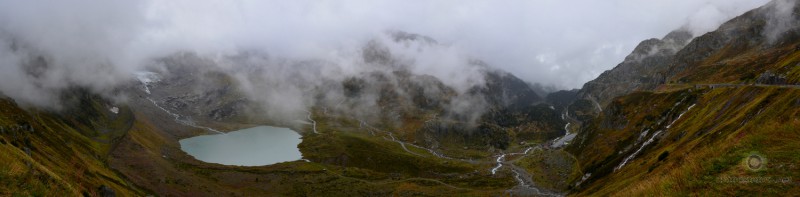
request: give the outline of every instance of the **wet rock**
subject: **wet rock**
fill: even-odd
[[[763,73],[756,79],[756,83],[759,84],[780,85],[788,84],[787,83],[787,79],[786,75],[781,74],[777,74],[770,71],[767,71]]]
[[[115,191],[111,188],[105,185],[101,185],[98,189],[98,192],[101,197],[114,197],[116,196]]]

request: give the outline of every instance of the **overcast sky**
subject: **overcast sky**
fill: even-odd
[[[222,0],[126,1],[92,0],[57,1],[30,1],[0,0],[0,33],[9,34],[60,60],[65,68],[95,63],[114,66],[110,71],[123,73],[138,69],[141,60],[181,50],[209,53],[222,53],[245,49],[263,50],[273,55],[297,58],[317,58],[331,55],[335,51],[359,47],[366,41],[388,30],[398,30],[430,36],[472,57],[484,60],[491,65],[508,71],[527,81],[554,85],[561,88],[577,88],[618,63],[643,39],[663,36],[678,27],[687,26],[698,35],[714,29],[721,23],[746,11],[765,4],[767,0],[527,0],[511,1],[485,0],[408,0],[386,1],[364,0],[314,1]],[[81,67],[81,69],[98,69],[95,67]]]

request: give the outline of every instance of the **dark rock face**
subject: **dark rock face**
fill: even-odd
[[[482,118],[479,125],[473,125],[462,122],[456,122],[441,120],[430,121],[417,131],[418,135],[426,136],[424,135],[433,136],[436,141],[454,142],[463,146],[484,148],[489,147],[501,149],[506,149],[510,143],[514,143],[517,141],[540,140],[549,140],[563,135],[565,131],[558,129],[566,123],[559,119],[558,113],[548,108],[548,106],[542,105],[537,107],[528,107],[526,113],[512,113],[507,110],[487,112]],[[511,133],[512,129],[514,134]]]
[[[341,82],[343,87],[344,95],[351,98],[360,96],[363,90],[367,84],[364,79],[358,78],[353,78],[348,78]]]
[[[465,146],[476,147],[490,147],[502,149],[507,148],[510,143],[517,141],[540,140],[549,140],[564,135],[563,126],[567,123],[561,118],[560,113],[545,104],[539,104],[516,108],[506,108],[492,109],[482,115],[479,119],[476,125],[468,122],[447,120],[439,119],[426,122],[424,126],[415,132],[422,137],[427,135],[435,137],[434,139],[459,143]],[[512,137],[511,130],[514,133]]]
[[[756,83],[759,84],[779,85],[783,85],[787,84],[787,79],[786,75],[780,74],[776,74],[770,71],[768,71],[763,73],[756,79]]]
[[[495,108],[507,108],[511,109],[520,108],[536,104],[542,101],[541,97],[534,92],[527,83],[513,75],[500,71],[490,71],[485,73],[486,86],[480,87],[476,87],[470,90],[469,94],[477,95],[478,94],[482,95],[489,104]]]
[[[626,57],[624,61],[611,70],[606,71],[594,80],[587,82],[584,86],[578,93],[578,98],[587,100],[595,103],[601,108],[611,102],[613,98],[639,90],[650,90],[665,82],[665,73],[673,61],[673,56],[687,44],[692,39],[692,35],[688,31],[682,30],[678,30],[670,33],[661,39],[652,39],[646,40],[640,43],[631,54]]]
[[[416,34],[400,31],[390,31],[392,32],[388,32],[395,42],[408,41],[415,41],[422,42],[428,44],[438,44],[438,42],[434,39],[430,37],[422,35]]]
[[[365,63],[390,66],[394,64],[394,60],[388,48],[376,41],[369,41],[367,45],[363,47],[362,51],[362,58],[364,59]]]
[[[674,62],[666,73],[666,77],[677,82],[696,81],[706,76],[697,76],[687,77],[687,75],[694,75],[703,74],[703,72],[695,70],[698,66],[711,63],[723,67],[730,67],[724,60],[738,56],[749,51],[769,51],[785,46],[792,46],[800,37],[799,25],[800,17],[800,8],[797,1],[788,1],[778,0],[756,9],[750,11],[723,24],[716,30],[703,35],[696,38],[682,50],[675,54]],[[737,74],[751,73],[755,77],[765,70],[756,68],[749,71],[741,70]],[[794,6],[793,10],[779,11],[791,6]],[[748,65],[752,67],[759,67],[755,65]]]
[[[372,72],[345,79],[341,82],[343,94],[350,98],[355,98],[367,95],[375,95],[378,105],[383,113],[379,114],[381,120],[398,120],[405,116],[416,116],[421,113],[437,112],[436,118],[426,121],[423,126],[415,131],[415,135],[429,146],[442,143],[455,143],[469,147],[490,147],[504,149],[514,140],[550,139],[563,134],[563,127],[566,123],[560,118],[560,113],[550,106],[541,104],[544,100],[530,85],[512,74],[492,69],[485,63],[478,60],[472,60],[466,66],[480,67],[484,82],[467,89],[465,93],[458,93],[451,87],[445,86],[439,78],[426,75],[417,75],[409,72],[406,65],[394,59],[390,51],[378,42],[371,42],[361,51],[365,63],[392,72]],[[436,45],[436,41],[428,37],[402,32],[392,32],[390,35],[394,42],[418,42],[422,44]],[[469,108],[482,109],[465,113],[453,109],[452,102],[460,97],[474,99],[470,106],[461,106],[457,108]]]
[[[421,128],[419,133],[422,134],[432,136],[435,141],[433,142],[426,142],[435,144],[441,142],[457,143],[461,145],[472,147],[491,147],[503,149],[507,148],[510,142],[508,133],[503,128],[496,125],[484,124],[477,126],[473,126],[466,123],[439,121],[432,121],[427,123]]]
[[[445,104],[450,102],[449,95],[455,94],[453,90],[445,85],[435,77],[426,75],[420,76],[411,76],[409,83],[400,84],[405,91],[411,95],[412,102],[417,106],[423,109],[430,110],[437,109]]]
[[[575,101],[577,98],[577,94],[579,90],[580,89],[574,89],[572,90],[563,90],[555,92],[548,94],[547,95],[545,99],[547,103],[552,104],[557,111],[562,111]]]
[[[800,6],[796,5],[799,1],[774,1],[766,5],[746,13],[723,24],[716,30],[694,38],[689,32],[681,30],[673,31],[661,39],[651,39],[641,42],[625,60],[614,68],[603,73],[596,79],[586,83],[578,94],[578,100],[584,99],[595,103],[600,108],[593,112],[595,116],[616,97],[636,91],[650,91],[662,84],[671,83],[725,83],[736,80],[753,80],[757,83],[768,84],[786,84],[781,70],[773,74],[765,66],[777,63],[777,58],[769,53],[784,53],[786,46],[795,46],[800,36]],[[745,65],[742,60],[735,60],[730,58],[741,56],[742,53],[749,53],[757,60]],[[779,11],[790,5],[794,5],[793,10]],[[751,65],[754,63],[764,65]]]
[[[582,121],[586,121],[590,120],[596,116],[599,110],[593,101],[585,99],[579,99],[574,101],[571,105],[568,106],[567,110],[570,116],[578,120]]]

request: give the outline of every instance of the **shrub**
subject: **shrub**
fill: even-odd
[[[658,156],[658,161],[662,161],[668,157],[669,153],[668,151],[665,151]]]

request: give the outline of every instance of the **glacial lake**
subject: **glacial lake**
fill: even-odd
[[[256,127],[234,131],[224,134],[206,135],[187,138],[179,141],[182,150],[199,160],[210,163],[215,163],[227,165],[250,166],[257,166],[268,165],[282,162],[299,160],[303,157],[297,146],[301,142],[300,135],[296,132],[290,129],[270,126],[259,126]]]

